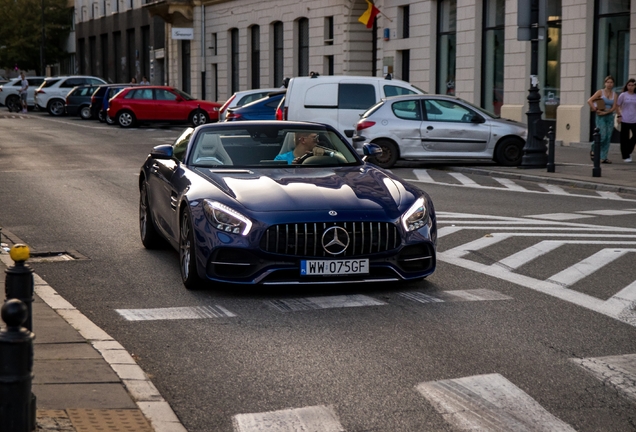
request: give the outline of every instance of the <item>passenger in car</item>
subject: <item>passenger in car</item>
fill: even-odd
[[[320,156],[324,155],[325,151],[323,147],[317,147],[319,136],[316,132],[296,132],[294,149],[276,156],[274,160],[286,160],[290,164],[301,164],[308,156]]]

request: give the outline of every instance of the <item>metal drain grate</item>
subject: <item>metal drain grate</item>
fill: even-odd
[[[66,410],[73,425],[78,432],[96,432],[100,431],[113,432],[154,432],[150,426],[140,410],[132,409],[119,409],[115,410],[101,409],[68,409]]]
[[[75,251],[57,251],[35,252],[32,251],[29,260],[26,262],[58,262],[80,260],[84,260],[89,259]]]

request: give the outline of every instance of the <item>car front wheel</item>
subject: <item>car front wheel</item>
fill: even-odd
[[[373,163],[382,168],[391,168],[397,162],[399,155],[399,151],[397,146],[392,142],[388,140],[378,140],[376,141],[372,142],[382,148],[382,154],[380,155],[369,158],[369,162]]]
[[[194,110],[190,115],[189,123],[194,127],[196,127],[203,124],[209,123],[209,119],[210,120],[208,115],[205,111],[201,110]]]
[[[88,120],[92,118],[92,114],[90,108],[90,106],[85,106],[81,107],[79,112],[80,116],[83,120]]]
[[[179,244],[179,248],[180,270],[183,284],[187,289],[192,290],[200,288],[202,281],[199,277],[197,272],[196,257],[195,253],[194,236],[190,215],[187,209],[182,212],[181,220]]]
[[[117,116],[117,122],[121,127],[125,128],[129,128],[135,125],[135,117],[133,113],[129,111],[121,111]]]
[[[47,108],[50,115],[55,116],[61,116],[64,114],[65,110],[65,106],[63,101],[58,99],[55,99],[50,102],[49,103]]]
[[[504,139],[497,145],[495,153],[495,161],[501,165],[506,166],[516,166],[520,164],[522,160],[524,146],[523,141],[510,137]]]

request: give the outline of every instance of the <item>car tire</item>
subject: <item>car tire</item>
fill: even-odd
[[[90,106],[82,106],[79,111],[79,113],[80,117],[84,120],[89,120],[92,118],[92,114],[90,108]]]
[[[105,112],[103,110],[99,110],[98,113],[97,117],[99,121],[99,122],[103,123],[106,122],[107,117]]]
[[[495,151],[495,161],[502,166],[519,166],[522,160],[524,143],[520,140],[512,137],[506,137],[497,144]]]
[[[141,241],[145,248],[150,249],[156,249],[163,245],[163,240],[155,225],[150,212],[147,191],[147,182],[143,180],[140,191],[139,212],[140,233]]]
[[[19,112],[22,108],[21,102],[19,97],[14,95],[13,95],[6,97],[5,104],[10,112]]]
[[[190,114],[189,119],[189,123],[194,127],[196,127],[200,125],[205,124],[210,122],[210,120],[209,116],[205,111],[197,109]]]
[[[107,125],[111,125],[111,126],[116,124],[116,121],[107,115],[105,117],[105,121]]]
[[[391,141],[382,139],[372,142],[382,148],[382,154],[379,156],[374,156],[369,158],[370,162],[382,168],[391,168],[397,161],[399,157],[399,151],[397,145]]]
[[[194,236],[191,219],[189,211],[186,208],[181,215],[181,220],[179,240],[179,258],[182,281],[185,287],[190,290],[194,290],[201,287],[202,281],[198,275],[197,268],[195,251]]]
[[[63,101],[59,99],[53,99],[48,103],[47,108],[48,111],[50,115],[55,116],[60,116],[64,115],[65,111],[65,106],[64,101]]]
[[[121,128],[129,128],[135,125],[136,121],[135,117],[133,113],[129,111],[122,111],[117,114],[117,122]]]

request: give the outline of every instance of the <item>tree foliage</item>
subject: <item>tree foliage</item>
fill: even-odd
[[[40,50],[42,39],[42,11],[44,8],[44,27],[45,31],[44,58],[45,64],[54,64],[68,57],[65,46],[71,29],[72,15],[72,7],[68,7],[68,0],[0,0],[0,15],[2,22],[0,26],[0,68],[26,70],[36,70],[39,75],[45,71],[40,70]]]

